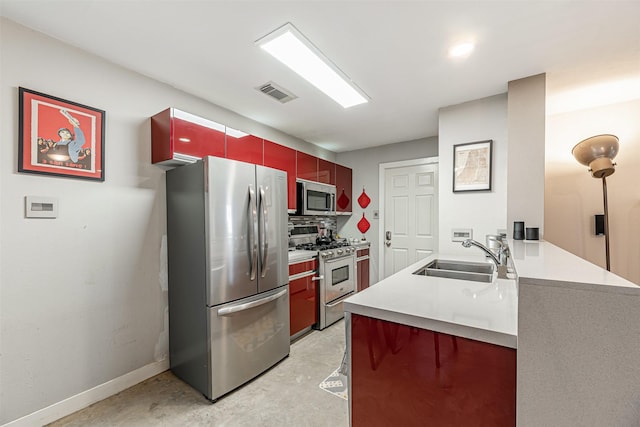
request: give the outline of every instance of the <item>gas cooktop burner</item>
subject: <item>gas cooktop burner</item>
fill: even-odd
[[[351,245],[347,242],[338,242],[334,241],[334,242],[323,244],[308,243],[300,244],[296,245],[296,249],[303,250],[316,250],[321,251],[330,249],[334,249]]]

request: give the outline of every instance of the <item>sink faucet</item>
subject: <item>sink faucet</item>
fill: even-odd
[[[499,252],[500,259],[489,249],[484,245],[474,240],[470,239],[467,239],[462,242],[462,247],[468,248],[472,246],[476,246],[485,252],[489,256],[495,264],[498,271],[498,278],[507,278],[507,253],[508,249],[506,249],[502,240]]]

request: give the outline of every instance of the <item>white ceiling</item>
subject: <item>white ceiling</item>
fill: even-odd
[[[7,18],[289,134],[335,152],[339,152],[438,135],[438,108],[505,92],[509,81],[546,72],[548,94],[553,97],[585,87],[626,79],[634,83],[634,91],[640,87],[640,1],[524,1],[307,1],[107,0],[0,0],[0,13]],[[345,110],[258,48],[254,41],[290,21],[363,90],[372,101]],[[271,80],[299,97],[283,105],[254,89]],[[464,60],[450,60],[446,52],[453,42],[471,37],[478,43],[475,52]]]

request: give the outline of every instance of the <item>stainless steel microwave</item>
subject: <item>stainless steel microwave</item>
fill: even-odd
[[[336,215],[336,210],[335,206],[336,200],[336,187],[333,185],[298,179],[296,180],[297,190],[297,202],[296,215]]]

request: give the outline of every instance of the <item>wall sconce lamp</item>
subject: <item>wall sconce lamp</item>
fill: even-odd
[[[609,229],[606,177],[612,175],[615,171],[615,164],[613,160],[618,153],[619,147],[619,138],[610,134],[604,134],[588,138],[578,143],[572,150],[573,155],[579,163],[589,167],[592,177],[602,179],[604,208],[604,227],[605,241],[606,263],[606,269],[610,271]]]

